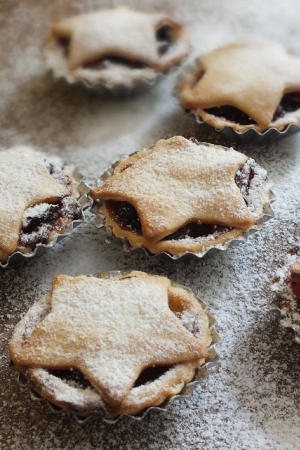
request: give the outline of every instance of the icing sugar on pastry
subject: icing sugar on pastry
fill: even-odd
[[[272,126],[282,129],[289,123],[300,121],[300,113],[288,110],[286,115],[277,117],[275,113],[284,95],[291,93],[300,93],[300,58],[289,53],[281,44],[266,40],[255,40],[257,41],[231,43],[216,49],[202,56],[199,60],[200,68],[187,74],[180,83],[178,91],[184,107],[200,115],[203,120],[218,128],[228,125],[240,131],[255,127],[258,131],[263,131]],[[230,119],[226,120],[226,111],[221,109],[217,114],[216,107],[229,106],[236,108],[250,119],[243,124]],[[300,102],[295,100],[297,107],[293,109],[299,110]]]
[[[171,252],[178,253],[192,249],[201,250],[204,245],[213,245],[222,241],[213,242],[213,237],[209,238],[208,243],[204,244],[205,237],[221,230],[225,227],[231,238],[252,227],[257,219],[262,215],[262,206],[268,197],[264,185],[266,181],[266,172],[244,155],[232,149],[204,144],[197,144],[182,137],[177,136],[166,140],[160,140],[150,149],[133,155],[121,161],[116,167],[112,176],[101,186],[91,190],[91,197],[103,200],[103,209],[107,224],[112,227],[115,236],[126,236],[133,247],[143,245],[153,252],[168,250],[168,244],[172,239]],[[200,243],[189,245],[185,242],[181,245],[174,242],[185,239],[169,237],[179,230],[192,224],[201,225],[214,225],[216,229],[201,231],[198,236],[204,236]],[[124,202],[136,211],[137,219],[131,224],[124,223],[124,211],[119,212],[121,203]],[[236,176],[244,177],[244,196],[236,182]]]
[[[62,71],[61,75],[66,75],[68,79],[84,79],[90,82],[104,81],[108,84],[130,84],[136,77],[149,79],[153,78],[156,72],[165,72],[174,64],[178,63],[187,52],[189,48],[188,40],[182,26],[166,15],[133,11],[122,6],[111,10],[103,10],[96,12],[72,17],[52,26],[51,37],[46,49],[46,58],[51,68]],[[127,80],[122,81],[122,77],[127,76]]]
[[[52,174],[50,174],[51,168],[47,168],[47,163],[44,155],[34,152],[31,148],[19,146],[0,152],[0,187],[1,191],[0,202],[0,259],[5,262],[10,254],[18,250],[24,253],[33,250],[38,243],[47,244],[52,232],[61,233],[65,230],[66,225],[73,220],[81,218],[82,214],[81,208],[75,199],[78,195],[75,185],[75,181],[60,168],[52,166]]]
[[[67,189],[56,181],[51,176],[43,164],[37,159],[33,150],[26,147],[16,147],[9,150],[0,152],[0,187],[1,191],[0,204],[0,250],[7,254],[11,254],[18,246],[19,235],[23,214],[26,209],[38,203],[55,201],[69,194]]]
[[[152,276],[138,272],[133,272],[128,275],[105,279],[82,276],[72,277],[60,275],[53,278],[52,292],[41,299],[29,312],[16,328],[10,344],[11,356],[15,364],[23,370],[31,379],[43,377],[43,369],[78,369],[90,382],[100,398],[106,405],[111,414],[135,412],[148,405],[149,398],[155,398],[153,404],[161,403],[168,395],[172,395],[182,389],[183,385],[193,377],[196,369],[207,355],[207,348],[210,342],[210,335],[207,318],[199,303],[192,294],[178,286],[173,286],[166,277]],[[137,388],[133,386],[143,370],[155,366],[164,366],[171,369],[170,374],[164,376],[161,385],[153,391],[153,387]],[[90,393],[85,397],[82,390],[69,402],[83,401],[82,396],[86,399],[87,403],[95,401],[95,394]],[[62,402],[63,394],[59,393],[59,399],[49,398],[54,401]],[[69,386],[66,390],[66,397],[72,390]],[[82,415],[88,415],[90,410],[86,410]],[[136,396],[136,405],[132,402]]]

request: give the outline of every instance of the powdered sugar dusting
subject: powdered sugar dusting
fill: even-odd
[[[204,357],[202,340],[205,332],[199,330],[199,336],[195,333],[197,340],[187,327],[183,326],[168,308],[168,287],[166,279],[149,277],[131,277],[119,280],[102,279],[83,277],[71,278],[59,276],[53,281],[52,306],[51,312],[37,327],[21,349],[19,345],[19,332],[12,340],[12,356],[15,363],[22,366],[35,366],[59,368],[77,367],[104,396],[108,403],[113,401],[117,404],[121,402],[144,367],[155,365],[167,365],[191,361]],[[18,351],[14,350],[17,345]]]
[[[30,218],[36,215],[40,216],[44,214],[48,209],[49,208],[49,204],[47,203],[42,203],[37,205],[36,205],[33,207],[28,208],[23,215],[22,226],[26,227],[28,223],[28,218]]]
[[[293,249],[293,254],[288,254],[282,266],[278,268],[275,279],[275,283],[271,287],[273,291],[277,293],[277,307],[279,308],[281,315],[281,325],[287,328],[292,328],[295,332],[295,338],[299,343],[300,329],[300,312],[298,306],[298,295],[293,290],[291,276],[291,265],[299,262],[299,249]]]
[[[31,148],[23,147],[15,147],[0,153],[0,170],[1,174],[0,183],[1,196],[0,201],[0,235],[1,251],[9,255],[17,248],[22,218],[25,209],[44,200],[61,198],[68,194],[68,191],[51,177]]]
[[[80,79],[91,85],[99,83],[103,83],[109,87],[122,86],[132,87],[138,80],[154,81],[157,72],[165,72],[173,62],[179,62],[188,51],[189,45],[183,33],[176,33],[176,37],[168,50],[164,55],[160,55],[155,34],[158,27],[165,22],[172,28],[173,26],[166,16],[159,14],[145,14],[124,8],[119,8],[115,11],[103,10],[93,14],[78,16],[54,25],[52,35],[46,47],[46,58],[47,64],[54,72],[56,76],[64,76],[70,83]],[[71,42],[70,50],[66,56],[65,48],[60,45],[60,39],[68,36]],[[122,63],[113,61],[116,54],[125,58]],[[131,68],[131,60],[136,64]],[[95,46],[97,51],[95,55]]]
[[[270,202],[270,190],[272,186],[272,182],[267,179],[267,171],[263,168],[257,165],[253,159],[249,158],[245,164],[244,172],[250,174],[250,170],[253,170],[254,174],[250,181],[249,186],[248,192],[242,192],[244,198],[250,210],[256,219],[262,216],[263,212],[264,206]]]
[[[93,184],[111,162],[123,155],[148,147],[160,138],[181,134],[187,137],[196,136],[198,140],[230,145],[246,154],[267,170],[274,183],[275,200],[273,207],[276,216],[241,245],[221,253],[210,253],[200,260],[193,258],[174,261],[158,258],[147,259],[143,252],[124,253],[119,245],[105,245],[103,233],[94,227],[92,216],[69,237],[47,253],[1,272],[0,345],[1,350],[0,393],[0,447],[11,450],[29,449],[36,450],[120,450],[162,449],[183,450],[296,450],[300,442],[300,389],[299,382],[300,348],[291,335],[280,326],[278,317],[267,307],[276,295],[270,289],[271,282],[290,249],[299,245],[300,135],[258,145],[229,142],[211,130],[202,129],[180,109],[172,95],[177,72],[173,72],[151,91],[138,98],[105,100],[81,89],[76,90],[45,75],[40,51],[50,24],[73,14],[91,11],[97,7],[117,5],[115,0],[60,1],[33,0],[29,2],[1,2],[0,9],[6,14],[0,28],[2,53],[1,76],[1,147],[8,148],[17,144],[27,144],[62,156],[63,160],[74,164]],[[9,364],[7,345],[15,324],[29,307],[48,290],[53,276],[59,272],[71,275],[87,274],[116,269],[137,269],[168,276],[180,284],[187,285],[206,303],[218,322],[217,329],[222,338],[218,348],[222,364],[211,372],[208,385],[198,387],[191,398],[176,401],[166,414],[150,413],[140,422],[125,418],[113,426],[95,420],[80,427],[72,416],[52,413],[45,402],[33,402],[26,388],[20,388]],[[300,5],[297,0],[263,2],[256,0],[249,2],[185,2],[178,0],[153,0],[147,3],[135,0],[123,1],[127,5],[173,14],[187,25],[193,45],[189,60],[227,42],[255,37],[259,34],[279,41],[299,54],[300,30],[299,25]]]
[[[54,278],[52,290],[35,303],[15,329],[10,345],[11,358],[29,382],[30,386],[44,398],[79,415],[89,416],[100,411],[108,418],[121,414],[136,414],[152,406],[160,405],[182,390],[185,384],[191,381],[200,365],[204,364],[206,357],[211,360],[206,351],[212,340],[208,326],[208,318],[195,297],[187,290],[179,286],[171,286],[167,278],[154,277],[133,271],[129,277],[109,273],[99,278],[83,276],[72,278],[61,275]],[[143,375],[151,367],[155,369],[152,375]],[[157,366],[164,366],[162,374]],[[179,308],[184,308],[181,313],[175,312]],[[53,375],[49,368],[55,369]]]
[[[218,223],[239,228],[249,228],[254,221],[234,181],[235,172],[246,162],[246,156],[231,149],[226,150],[221,147],[209,147],[204,144],[197,144],[180,137],[175,137],[170,139],[158,141],[152,148],[140,154],[139,160],[135,155],[122,162],[126,170],[117,168],[113,176],[106,181],[103,186],[95,190],[95,198],[99,198],[104,200],[115,199],[127,201],[135,207],[139,216],[145,238],[156,242],[161,238],[172,233],[191,220],[207,223]]]
[[[181,313],[180,319],[181,321],[187,330],[188,330],[201,340],[203,337],[203,328],[199,327],[198,320],[196,320],[195,316],[192,312],[185,310]]]

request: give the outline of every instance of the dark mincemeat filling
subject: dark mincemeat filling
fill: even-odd
[[[75,369],[65,370],[49,370],[48,368],[48,373],[64,381],[69,385],[75,388],[82,389],[95,389],[86,377],[79,371]],[[81,404],[77,405],[71,402],[70,409],[71,413],[78,414],[79,418],[85,410],[85,406]],[[103,416],[106,412],[106,408],[103,404],[93,411],[93,413],[99,413]],[[54,403],[50,402],[53,409],[61,410],[61,408]],[[51,381],[46,379],[45,382],[46,386],[48,381],[51,386]],[[35,390],[35,385],[31,387]],[[65,403],[68,403],[67,399]]]
[[[48,238],[51,231],[52,225],[60,216],[60,204],[49,204],[49,208],[46,210],[42,216],[36,216],[30,217],[30,215],[26,221],[26,224],[22,229],[20,234],[19,243],[22,246],[34,245],[38,242],[44,244],[48,243]]]
[[[209,108],[205,110],[208,113],[214,115],[218,117],[223,117],[227,120],[231,122],[237,123],[241,125],[249,125],[257,123],[253,120],[246,114],[242,111],[232,106],[224,105],[224,106]],[[296,111],[300,108],[300,93],[291,93],[284,95],[274,114],[272,121],[274,121],[280,118],[284,117],[285,114]]]
[[[293,112],[299,109],[300,107],[300,93],[292,93],[288,94],[285,94],[282,99],[275,112],[273,119],[273,121],[282,117],[287,113]]]
[[[170,235],[166,236],[163,240],[177,240],[184,239],[188,237],[193,238],[203,237],[211,235],[215,233],[219,235],[229,231],[233,228],[219,225],[207,224],[199,224],[195,222],[186,225]]]
[[[87,378],[80,372],[74,369],[72,370],[48,370],[49,374],[55,376],[65,382],[69,385],[75,388],[82,389],[91,389],[95,390],[94,388]],[[174,366],[154,366],[144,370],[137,379],[132,387],[135,388],[153,382],[158,379]],[[72,412],[79,415],[79,417],[82,412],[82,408],[78,408],[73,405],[72,408]],[[104,405],[97,409],[97,413],[105,414],[106,412],[107,406]],[[55,404],[51,403],[52,406],[59,409]]]
[[[235,177],[235,183],[240,190],[242,194],[246,204],[248,205],[246,200],[245,197],[249,195],[249,193],[251,182],[255,175],[254,167],[251,165],[249,165],[249,171],[245,172],[245,165],[243,169],[237,171]]]
[[[88,379],[79,371],[74,369],[70,370],[50,370],[48,369],[49,374],[53,375],[63,380],[64,380],[70,384],[76,386],[76,385],[82,389],[85,389],[93,387],[92,386]]]
[[[226,105],[225,106],[209,108],[205,110],[208,113],[217,117],[222,117],[231,122],[237,123],[242,125],[246,125],[255,124],[257,123],[253,120],[246,114],[240,110],[232,106]]]
[[[88,389],[93,388],[92,384],[89,381],[80,371],[74,370],[48,370],[49,374],[57,377],[67,382],[67,384],[72,385],[81,389]],[[133,387],[138,387],[152,382],[156,380],[166,373],[170,369],[175,366],[171,365],[172,366],[155,366],[147,368],[141,373],[135,382]]]
[[[158,52],[160,56],[163,56],[169,49],[173,42],[172,31],[171,27],[168,25],[164,25],[162,26],[156,30],[156,38],[158,45]]]
[[[65,37],[61,37],[57,39],[57,43],[62,50],[65,57],[66,58],[68,57],[69,53],[70,43],[70,39]]]
[[[73,197],[68,196],[55,203],[49,203],[47,207],[40,213],[37,212],[31,216],[27,215],[26,219],[23,218],[19,241],[19,246],[33,248],[38,244],[47,244],[48,242],[50,233],[56,229],[61,231],[60,219],[64,219],[77,220],[82,218],[82,211],[80,206]],[[56,167],[51,163],[47,161],[44,161],[44,165],[54,179],[67,188],[71,193],[72,189],[72,183],[69,177],[65,175],[61,168]]]
[[[132,232],[138,235],[142,235],[142,227],[136,209],[130,204],[127,202],[110,200],[105,202],[106,209],[111,217],[123,230]],[[214,234],[220,235],[229,231],[233,228],[231,227],[213,224],[199,224],[195,222],[191,222],[170,235],[166,236],[163,240],[179,240],[188,237],[195,238],[208,236]],[[249,171],[246,171],[245,166],[240,170],[238,170],[235,176],[235,182],[242,194],[244,198],[249,194],[250,185],[255,173],[253,167],[250,166]],[[245,202],[247,204],[246,199]]]
[[[174,366],[155,366],[147,368],[139,375],[139,376],[135,382],[133,387],[138,387],[152,382],[156,380],[165,374],[168,370],[172,368]]]
[[[77,220],[82,218],[82,212],[79,204],[75,200],[69,197],[63,198],[60,202],[53,204],[49,204],[48,208],[40,215],[28,216],[25,222],[23,219],[23,226],[20,232],[19,245],[25,247],[34,247],[38,244],[47,244],[48,242],[50,233],[55,229],[60,229],[59,224],[59,219],[64,219]]]
[[[110,57],[101,58],[95,61],[88,63],[86,63],[83,67],[84,69],[103,70],[107,68],[107,64],[122,65],[128,67],[132,69],[143,69],[147,67],[146,64],[136,60],[132,60],[125,58],[124,58],[117,56],[108,56]]]
[[[106,207],[110,215],[115,222],[117,222],[122,229],[127,230],[139,235],[142,235],[142,229],[139,217],[138,216],[136,210],[130,203],[121,201],[116,201],[110,200],[105,202]]]

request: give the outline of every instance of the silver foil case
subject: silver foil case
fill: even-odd
[[[282,131],[273,126],[262,132],[257,131],[255,128],[250,128],[245,131],[238,131],[230,126],[225,125],[221,128],[216,128],[202,120],[200,116],[195,111],[189,110],[185,111],[192,116],[199,126],[205,126],[215,130],[218,133],[226,139],[247,144],[262,144],[281,138],[290,136],[300,131],[300,124],[294,123],[289,123]],[[182,107],[180,92],[180,86],[182,81],[188,73],[195,72],[201,70],[201,62],[198,58],[183,68],[178,78],[174,91],[174,95],[178,100],[178,104]]]
[[[74,220],[68,224],[65,228],[64,232],[60,234],[59,233],[55,234],[48,244],[37,244],[34,250],[26,252],[16,251],[9,256],[6,261],[0,261],[0,268],[6,268],[12,264],[17,264],[23,261],[28,258],[31,258],[37,254],[39,254],[48,249],[53,247],[57,243],[58,243],[67,236],[69,236],[78,225],[84,222],[84,211],[91,206],[92,202],[88,194],[90,190],[89,186],[85,182],[83,176],[78,171],[74,170],[70,175],[72,176],[77,184],[76,188],[79,194],[77,201],[81,207],[82,211],[83,217],[82,219]]]
[[[215,328],[217,326],[217,322],[213,315],[206,309],[207,305],[194,294],[192,290],[182,285],[172,282],[173,285],[181,287],[194,296],[200,303],[208,319],[211,339],[208,349],[208,355],[204,363],[196,370],[194,378],[188,383],[187,383],[179,394],[173,395],[164,401],[161,405],[149,407],[137,415],[120,415],[112,419],[108,419],[101,416],[101,413],[96,413],[86,417],[81,417],[73,415],[78,423],[83,425],[93,420],[100,419],[109,424],[115,424],[121,419],[127,417],[136,421],[140,421],[144,419],[150,411],[163,412],[167,412],[173,404],[175,400],[190,398],[193,394],[194,388],[199,385],[205,385],[208,381],[210,369],[221,363],[215,346],[220,342],[221,338]],[[63,413],[65,411],[49,401],[44,399],[36,392],[28,386],[28,383],[24,375],[14,366],[13,362],[11,362],[11,366],[17,371],[17,379],[20,386],[29,388],[32,400],[47,402],[49,407],[52,412],[59,414]],[[101,278],[113,278],[119,276],[127,276],[131,271],[110,271],[92,275]]]
[[[97,228],[106,230],[106,236],[105,240],[109,245],[113,242],[121,243],[124,251],[128,253],[134,251],[143,250],[148,257],[159,257],[164,255],[174,260],[184,257],[187,258],[202,258],[209,252],[210,254],[215,252],[227,250],[229,247],[233,247],[244,241],[252,234],[257,231],[261,230],[265,222],[274,217],[274,213],[272,209],[271,205],[275,200],[275,195],[270,187],[268,194],[269,196],[269,201],[264,206],[263,211],[263,215],[249,230],[245,231],[237,238],[229,240],[221,245],[213,246],[205,249],[201,252],[195,253],[189,251],[175,255],[173,255],[167,252],[160,252],[155,254],[151,253],[148,249],[143,247],[133,248],[125,237],[121,238],[116,237],[110,227],[106,225],[105,215],[101,211],[102,201],[100,200],[94,201],[91,209],[97,218],[95,224]],[[113,175],[115,167],[121,162],[119,161],[140,152],[135,152],[129,155],[125,155],[120,159],[111,164],[100,177],[99,181],[99,185],[103,184],[108,179]],[[199,143],[195,138],[191,138],[192,142]],[[203,143],[207,145],[214,145],[207,143]]]

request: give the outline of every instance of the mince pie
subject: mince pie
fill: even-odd
[[[300,58],[289,53],[281,44],[265,40],[256,40],[256,41],[232,43],[216,49],[198,59],[198,66],[186,74],[179,83],[178,92],[183,106],[204,121],[218,129],[229,127],[238,132],[244,132],[251,128],[261,133],[272,127],[282,131],[290,124],[300,124]]]
[[[225,248],[232,239],[241,239],[249,229],[260,227],[270,201],[270,183],[267,177],[266,171],[245,155],[234,150],[215,145],[200,143],[177,136],[169,139],[158,141],[152,148],[132,155],[120,161],[115,167],[112,175],[99,187],[92,189],[90,193],[96,204],[100,201],[100,214],[104,215],[106,225],[116,237],[126,238],[133,248],[142,247],[147,249],[152,253],[166,252],[172,255],[181,255],[187,252],[197,253],[200,257],[211,247]]]
[[[66,231],[66,227],[74,221],[83,217],[82,209],[77,200],[78,196],[77,183],[71,174],[68,174],[58,158],[47,159],[43,153],[34,152],[30,147],[15,147],[0,152],[0,186],[1,190],[0,203],[0,262],[5,263],[11,255],[18,251],[24,254],[32,253],[40,245],[46,245],[52,243],[55,236],[62,234]]]
[[[282,326],[293,329],[295,333],[295,340],[300,343],[300,253],[299,249],[295,249],[287,256],[285,264],[279,269],[277,275],[274,280],[273,289],[277,294],[276,307],[280,310],[281,316],[281,322]]]
[[[155,14],[133,11],[122,6],[111,10],[103,10],[93,13],[76,16],[62,21],[53,25],[50,38],[46,47],[45,55],[48,66],[53,69],[55,76],[64,76],[69,82],[84,81],[91,85],[101,83],[109,87],[124,85],[130,87],[140,80],[152,82],[158,73],[165,73],[174,65],[178,64],[187,53],[189,49],[189,42],[185,31],[181,24],[164,14]]]
[[[11,360],[25,376],[31,388],[57,406],[83,417],[98,414],[105,418],[110,418],[123,414],[136,414],[151,406],[160,405],[165,399],[178,393],[194,377],[196,369],[205,363],[211,339],[208,316],[192,293],[181,286],[173,284],[165,277],[149,275],[141,272],[132,272],[124,274],[114,272],[91,277],[83,276],[72,277],[63,275],[54,276],[52,284],[52,290],[35,303],[16,327],[10,344]]]

